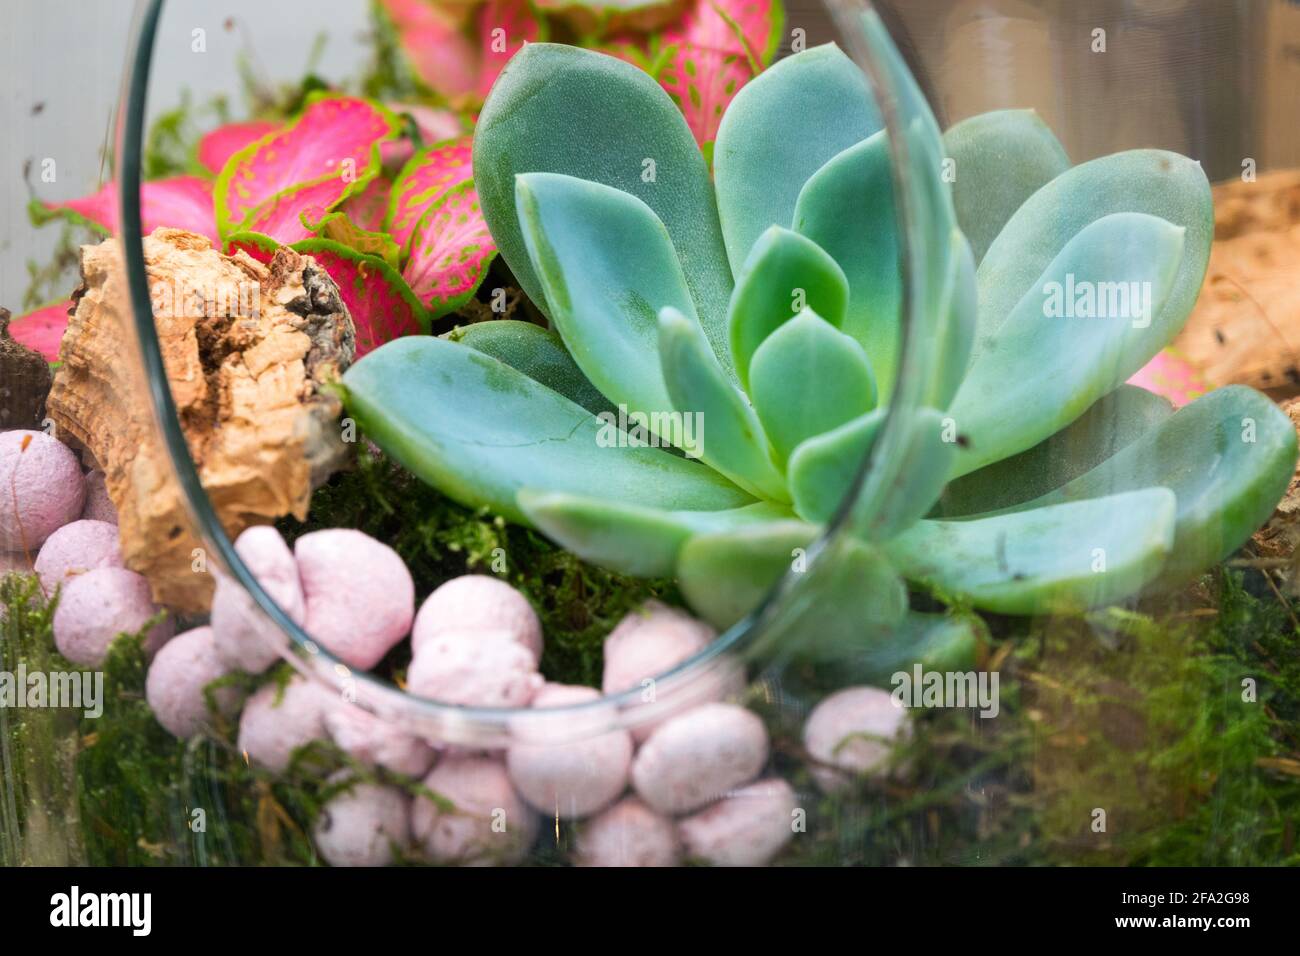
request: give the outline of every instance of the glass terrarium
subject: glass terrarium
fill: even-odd
[[[1293,860],[1290,736],[1299,712],[1290,491],[1297,455],[1286,322],[1269,311],[1292,266],[1296,149],[1282,116],[1296,86],[1282,40],[1300,29],[1287,3],[1071,2],[559,3],[340,2],[249,7],[218,24],[187,2],[138,4],[108,176],[86,197],[35,196],[32,215],[87,231],[72,298],[12,321],[5,370],[15,378],[6,426],[6,663],[104,675],[102,714],[31,711],[5,728],[16,765],[4,851],[13,862],[650,865],[1261,864]]]

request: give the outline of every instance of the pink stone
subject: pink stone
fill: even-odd
[[[818,764],[813,767],[813,777],[824,792],[830,793],[845,787],[855,775],[879,779],[887,774],[893,746],[910,738],[911,727],[907,711],[895,702],[891,693],[878,688],[864,686],[844,689],[826,698],[816,706],[805,722],[803,737],[805,750]]]
[[[535,660],[540,662],[543,646],[543,638],[541,622],[529,602],[519,591],[499,579],[484,575],[472,574],[450,579],[433,591],[420,608],[412,630],[412,650],[417,654],[425,642],[441,634],[453,631],[466,634],[479,631],[508,632],[532,652]]]
[[[200,627],[178,635],[161,648],[155,656],[148,672],[145,691],[148,704],[161,725],[172,735],[182,739],[191,737],[211,720],[204,688],[229,673],[229,669],[216,654],[211,627]],[[228,715],[234,713],[238,705],[238,692],[232,686],[213,690],[214,701],[222,712]]]
[[[679,842],[674,824],[670,819],[653,811],[636,797],[627,797],[602,812],[583,825],[578,837],[575,859],[576,865],[591,867],[669,867],[677,864],[679,857]]]
[[[0,431],[0,551],[35,553],[54,531],[79,517],[84,503],[85,487],[80,467],[74,452],[45,432],[26,430]]]
[[[111,643],[118,634],[137,632],[161,610],[153,601],[147,579],[125,568],[97,568],[74,577],[63,588],[53,622],[55,643],[60,653],[70,661],[84,666],[97,667],[105,661]],[[174,634],[174,623],[169,616],[152,628],[145,640],[145,651],[150,654],[155,652]]]
[[[313,840],[320,855],[333,867],[375,867],[391,865],[395,860],[394,850],[404,850],[410,842],[410,800],[404,792],[396,787],[362,782],[357,782],[348,789],[329,799],[321,809],[312,829]],[[340,771],[332,780],[348,771]]]
[[[446,810],[425,797],[417,797],[412,812],[412,833],[431,861],[444,864],[511,865],[524,859],[536,836],[538,817],[516,793],[511,785],[503,762],[492,758],[467,756],[442,759],[424,781],[426,787],[452,806]]]
[[[34,569],[41,579],[42,587],[47,596],[52,596],[60,585],[65,585],[74,577],[87,571],[105,567],[122,568],[123,564],[117,526],[103,521],[80,519],[63,526],[48,537],[34,563]]]
[[[678,830],[686,856],[720,866],[746,867],[766,865],[792,838],[796,825],[796,796],[787,782],[777,778],[767,778],[728,794],[725,798],[694,815],[679,821]]]
[[[280,658],[279,649],[288,646],[288,637],[264,614],[248,592],[235,580],[218,571],[211,615],[218,653],[232,667],[248,673],[260,673]],[[305,602],[299,579],[297,561],[277,530],[270,526],[254,526],[245,530],[235,542],[235,549],[253,576],[282,610],[295,622],[301,624],[305,617]]]
[[[661,813],[673,815],[689,812],[702,806],[757,776],[767,761],[769,744],[766,728],[758,717],[743,707],[710,702],[664,721],[657,727],[636,755],[632,768],[632,785],[649,806]]]

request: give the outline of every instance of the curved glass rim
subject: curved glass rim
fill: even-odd
[[[737,663],[729,654],[774,628],[790,594],[834,543],[872,515],[854,507],[864,491],[893,479],[891,468],[906,437],[903,411],[919,404],[923,372],[916,367],[918,308],[925,308],[924,298],[914,294],[914,255],[925,243],[907,186],[907,142],[900,132],[899,98],[888,76],[879,69],[863,27],[864,17],[876,15],[871,0],[823,0],[856,65],[864,71],[880,108],[891,151],[895,209],[899,228],[900,310],[900,372],[881,430],[860,464],[850,489],[820,536],[807,549],[807,571],[787,571],[755,609],[696,654],[652,679],[667,688],[662,705],[646,704],[639,686],[583,703],[544,708],[490,708],[448,704],[409,693],[388,680],[350,666],[326,650],[273,600],[238,555],[203,487],[180,424],[157,337],[144,258],[140,198],[151,66],[164,0],[137,0],[118,125],[118,197],[125,267],[136,342],[147,377],[146,390],[151,410],[192,523],[230,576],[251,595],[259,608],[289,640],[289,647],[277,649],[304,678],[320,680],[362,709],[403,724],[418,723],[418,732],[450,744],[503,744],[517,739],[520,728],[575,716],[573,738],[626,729],[663,719],[689,701],[689,690],[707,693],[714,685],[704,678]]]

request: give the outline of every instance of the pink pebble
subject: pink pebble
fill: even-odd
[[[122,568],[123,564],[117,526],[103,521],[82,519],[71,522],[51,534],[42,547],[34,563],[34,569],[40,578],[45,593],[51,597],[57,588],[75,576],[90,570],[107,567]]]
[[[794,792],[787,782],[778,778],[768,778],[731,793],[717,803],[679,822],[678,831],[687,858],[702,860],[716,866],[748,867],[765,865],[786,845],[795,831],[797,806]]]
[[[615,800],[626,789],[633,748],[630,733],[621,730],[559,743],[546,743],[546,724],[541,724],[538,732],[529,735],[534,742],[512,746],[507,753],[507,765],[514,787],[532,807],[549,816],[571,819],[588,816]],[[560,708],[599,700],[601,695],[594,688],[547,683],[532,699],[532,708]],[[582,722],[579,716],[566,715],[561,719],[571,730],[575,721]]]
[[[80,467],[75,454],[65,445],[42,431],[11,430],[0,433],[0,551],[36,551],[54,531],[79,517],[84,503],[85,488]]]
[[[279,658],[279,649],[287,646],[288,638],[261,610],[247,591],[235,580],[218,571],[211,613],[211,621],[219,655],[232,667],[248,673],[261,673]],[[296,623],[302,624],[305,616],[305,601],[299,579],[297,562],[277,530],[271,526],[254,526],[245,530],[235,542],[235,549],[254,577],[283,611]]]
[[[410,841],[410,802],[406,794],[396,787],[359,782],[327,801],[321,809],[312,830],[313,840],[319,853],[330,865],[340,867],[375,867],[391,865],[395,861],[396,851],[404,851]]]
[[[323,716],[326,729],[335,744],[368,767],[382,767],[408,777],[419,778],[428,773],[435,759],[435,752],[427,742],[378,717],[359,708],[341,701]]]
[[[590,867],[667,867],[676,865],[679,858],[679,842],[674,824],[666,817],[656,813],[636,797],[627,797],[601,813],[584,825],[578,837],[575,859],[576,865]]]
[[[450,806],[439,806],[426,797],[416,797],[412,814],[412,833],[432,862],[480,865],[508,865],[520,862],[526,855],[538,831],[538,817],[512,788],[504,765],[500,760],[484,757],[450,757],[441,761],[423,782],[425,786]]]
[[[501,580],[484,575],[472,574],[451,579],[434,590],[420,608],[412,629],[412,650],[417,654],[425,642],[442,633],[453,632],[465,634],[482,631],[507,632],[532,651],[535,661],[541,661],[543,638],[540,620],[526,598],[517,590]]]
[[[85,475],[85,500],[81,517],[85,519],[103,521],[116,525],[118,524],[118,514],[107,492],[105,475],[102,471],[92,470]]]
[[[96,667],[104,662],[111,642],[121,633],[136,633],[161,610],[152,600],[149,584],[143,576],[124,568],[97,568],[71,578],[62,590],[53,621],[55,644],[61,654],[71,662],[85,666]],[[155,652],[174,634],[174,622],[168,616],[151,629],[145,640],[145,651],[150,654]]]
[[[314,741],[328,739],[323,716],[338,703],[338,697],[321,685],[295,675],[283,689],[273,682],[261,687],[246,703],[241,717],[237,745],[251,763],[278,773],[288,769],[295,750]]]
[[[704,649],[717,635],[713,628],[681,611],[652,600],[624,617],[606,639],[604,646],[604,667],[602,687],[605,694],[610,695],[638,686],[644,679],[656,677]]]
[[[813,709],[804,726],[803,741],[805,749],[821,766],[813,766],[813,777],[824,792],[830,793],[842,788],[855,776],[880,778],[886,775],[894,746],[910,737],[911,729],[907,711],[896,703],[890,693],[879,688],[862,686],[842,690],[826,698]]]
[[[308,533],[297,540],[294,548],[306,605],[305,630],[342,661],[366,671],[379,662],[390,649],[409,633],[414,615],[414,583],[400,556],[391,548],[361,532],[348,529],[332,529]]]
[[[743,707],[710,702],[669,719],[658,726],[638,752],[632,766],[632,782],[638,794],[654,809],[662,813],[674,815],[692,811],[754,778],[767,762],[769,743],[766,728],[758,717]]]
[[[230,669],[217,657],[211,627],[200,627],[178,635],[159,650],[150,666],[146,682],[146,700],[160,724],[174,736],[182,739],[191,737],[211,720],[204,688],[211,683],[227,675]],[[224,714],[232,714],[238,705],[238,692],[232,686],[214,690],[215,702]]]
[[[446,632],[426,641],[415,656],[407,672],[407,690],[412,694],[446,704],[486,707],[526,707],[544,682],[531,651],[520,643],[509,632],[485,632],[466,634]]]

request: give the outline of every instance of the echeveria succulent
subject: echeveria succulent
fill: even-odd
[[[1193,306],[1206,268],[1213,228],[1210,189],[1198,163],[1169,152],[1139,149],[1072,166],[1052,133],[1029,111],[994,112],[959,123],[943,135],[876,19],[867,24],[899,93],[907,176],[922,184],[934,247],[924,249],[923,300],[937,304],[909,334],[921,340],[903,352],[901,261],[890,142],[863,73],[833,45],[783,59],[744,87],[724,113],[713,153],[713,176],[682,114],[649,75],[610,56],[552,44],[528,44],[499,77],[476,127],[474,178],[495,246],[554,331],[514,321],[487,321],[451,338],[407,337],[381,347],[345,375],[350,412],[385,450],[453,498],[537,528],[583,557],[633,575],[676,575],[690,602],[720,625],[736,619],[837,514],[893,405],[904,430],[903,455],[875,518],[854,528],[873,548],[872,580],[848,578],[906,605],[903,577],[1001,613],[1026,613],[1093,606],[1198,572],[1235,549],[1270,514],[1296,464],[1293,426],[1265,397],[1242,387],[1220,389],[1175,412],[1165,400],[1126,382],[1174,336]],[[926,357],[921,383],[904,403],[903,354]]]

